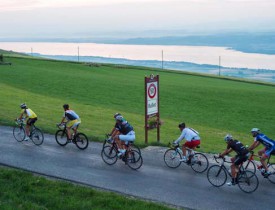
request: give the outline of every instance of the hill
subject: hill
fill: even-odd
[[[20,115],[19,103],[26,102],[38,115],[37,125],[47,132],[54,133],[56,130],[55,123],[60,122],[63,112],[62,105],[67,102],[80,116],[82,120],[80,130],[87,134],[92,140],[103,140],[104,134],[109,132],[114,124],[113,113],[120,112],[133,125],[137,134],[137,143],[143,144],[144,140],[144,75],[160,74],[160,114],[164,124],[161,128],[161,143],[166,144],[179,136],[178,124],[183,121],[200,132],[202,139],[202,146],[201,151],[210,152],[218,152],[225,147],[223,138],[228,132],[248,145],[253,142],[249,132],[252,127],[260,127],[262,131],[272,138],[275,134],[273,125],[275,120],[274,112],[275,94],[274,85],[236,80],[228,78],[218,78],[202,75],[194,75],[182,72],[164,71],[151,68],[110,65],[88,65],[81,63],[35,59],[31,58],[10,56],[5,59],[14,64],[10,66],[0,66],[0,105],[2,109],[0,116],[0,124],[13,125],[13,119]],[[155,131],[150,131],[149,144],[156,144],[156,136]]]

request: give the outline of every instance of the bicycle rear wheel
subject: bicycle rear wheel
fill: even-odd
[[[191,167],[194,171],[198,173],[202,173],[208,169],[209,163],[207,158],[204,154],[200,153],[195,153],[191,160]]]
[[[43,142],[44,141],[44,137],[43,133],[39,128],[35,128],[31,133],[30,137],[34,144],[37,145],[41,145]]]
[[[101,152],[101,156],[104,162],[109,165],[112,165],[116,163],[118,158],[117,156],[117,152],[115,148],[114,147],[109,145],[105,145],[102,150]]]
[[[140,168],[141,167],[143,163],[143,159],[139,151],[137,150],[132,150],[128,152],[127,152],[126,156],[127,158],[126,162],[128,166],[132,169],[136,170]]]
[[[210,167],[207,172],[207,178],[210,183],[214,186],[216,187],[220,187],[220,186],[224,185],[227,179],[227,174],[224,168],[218,165],[214,165]]]
[[[274,184],[275,184],[275,163],[271,163],[273,164],[268,165],[268,170],[270,173],[271,174],[267,176],[269,177],[267,177],[270,182]]]
[[[239,176],[238,181],[238,185],[241,190],[246,193],[251,193],[255,191],[258,187],[259,182],[257,177],[256,174],[246,170],[247,171],[243,171]]]
[[[89,142],[87,136],[83,133],[77,133],[75,139],[74,138],[76,146],[80,149],[83,150],[87,148],[89,144]]]
[[[167,166],[171,168],[175,168],[179,167],[181,163],[180,160],[182,157],[180,153],[174,149],[170,148],[172,149],[169,149],[165,152],[164,157],[164,161]]]
[[[14,127],[13,131],[13,135],[15,139],[19,142],[22,142],[24,140],[25,136],[26,136],[24,127],[22,126],[18,127],[20,126],[15,126],[17,127]]]
[[[68,139],[66,132],[63,130],[57,130],[56,134],[55,132],[55,137],[56,141],[60,146],[64,146],[68,143],[67,139]]]

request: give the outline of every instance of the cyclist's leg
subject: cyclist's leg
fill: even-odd
[[[267,166],[266,159],[268,159],[273,150],[272,146],[271,148],[267,149],[267,148],[262,149],[261,151],[262,155],[261,156],[260,161],[266,172],[268,172],[268,168]],[[259,153],[260,155],[260,150]]]
[[[127,146],[128,142],[132,141],[130,142],[133,142],[135,139],[135,132],[133,131],[131,131],[125,135],[119,135],[120,145],[122,147],[120,147],[122,150],[121,149],[122,153],[126,151],[125,143]]]
[[[27,120],[26,127],[26,136],[29,137],[30,135],[30,130],[31,126],[33,126],[37,119],[38,118],[30,118]]]

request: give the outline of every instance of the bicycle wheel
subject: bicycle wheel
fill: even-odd
[[[143,163],[143,159],[139,151],[137,150],[132,150],[128,152],[127,152],[126,156],[127,158],[127,162],[126,162],[128,166],[132,169],[136,170],[140,168],[141,167]]]
[[[34,144],[37,145],[41,145],[43,142],[44,141],[44,137],[43,133],[39,128],[35,128],[31,133],[30,137]]]
[[[169,149],[165,152],[164,157],[164,161],[167,166],[171,168],[175,168],[179,167],[181,163],[180,160],[182,157],[180,153],[174,149],[170,148],[172,149]]]
[[[66,132],[63,130],[57,130],[56,134],[55,132],[55,137],[56,141],[60,146],[64,146],[68,143],[67,139],[68,139]]]
[[[18,127],[17,125],[16,127],[14,127],[13,131],[13,135],[15,139],[19,142],[22,142],[24,140],[25,136],[26,136],[24,127],[22,126]]]
[[[210,167],[207,172],[207,178],[210,183],[214,186],[216,187],[220,187],[220,186],[224,185],[227,179],[227,174],[225,169],[221,166],[217,165],[214,165]]]
[[[238,185],[241,190],[246,193],[251,193],[255,191],[258,187],[259,182],[257,177],[256,174],[246,170],[247,171],[245,171],[239,175],[238,181]]]
[[[116,163],[118,158],[117,156],[117,152],[115,148],[113,146],[107,145],[105,146],[104,146],[101,152],[101,156],[104,162],[109,165],[112,165]]]
[[[207,169],[209,165],[208,159],[207,158],[204,154],[200,153],[195,153],[191,160],[191,167],[194,171],[198,173],[202,173],[207,170]]]
[[[74,138],[76,146],[80,149],[83,150],[87,148],[89,144],[89,142],[87,136],[83,133],[77,133],[75,139]]]
[[[268,166],[268,170],[270,173],[271,174],[267,176],[269,177],[267,177],[270,182],[274,184],[275,184],[275,163],[270,164]]]
[[[138,151],[141,155],[141,150],[140,149],[137,145],[133,144],[131,146],[132,149]]]
[[[247,170],[251,171],[252,173],[256,173],[256,166],[254,162],[255,161],[246,160],[248,161],[243,162],[243,164],[242,164],[244,169]]]

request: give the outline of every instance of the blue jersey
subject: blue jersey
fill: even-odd
[[[275,141],[267,137],[267,136],[263,134],[259,134],[255,137],[255,141],[259,141],[261,143],[267,148],[275,148]]]

